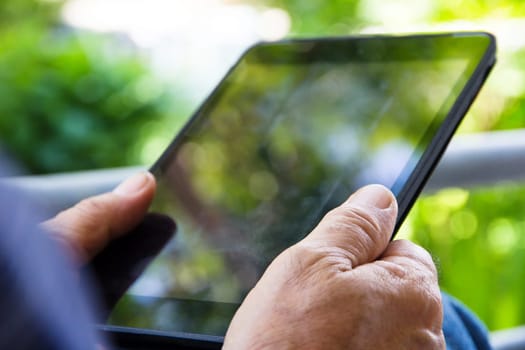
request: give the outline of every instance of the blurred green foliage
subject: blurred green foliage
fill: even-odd
[[[379,0],[333,0],[329,2],[318,0],[305,1],[297,0],[240,0],[237,2],[249,2],[260,6],[281,8],[288,12],[292,20],[292,34],[301,35],[336,35],[347,34],[371,25],[383,24],[381,18],[372,20],[366,16],[367,8],[374,7],[381,11],[380,7],[388,8],[392,5],[402,8],[404,13],[388,13],[390,17],[399,17],[399,22],[405,20],[404,15],[411,12],[413,8],[425,10],[426,14],[419,18],[419,24],[445,22],[457,20],[504,19],[519,17],[525,13],[525,3],[520,0],[462,0],[458,1],[448,0],[444,1],[430,0],[396,0],[389,3]]]
[[[419,199],[401,230],[400,235],[413,239],[430,250],[438,266],[441,287],[466,303],[484,320],[490,329],[500,329],[525,324],[525,187],[521,184],[504,184],[494,188],[482,188],[469,191],[457,188],[445,189],[439,192]]]
[[[143,153],[159,134],[170,132],[165,126],[167,122],[178,126],[189,113],[183,98],[169,94],[172,90],[151,73],[148,63],[126,39],[76,31],[61,24],[58,15],[62,1],[16,0],[1,0],[0,5],[0,138],[5,147],[11,150],[29,171],[38,173],[86,169],[136,164],[143,158]],[[403,235],[413,239],[430,250],[438,262],[442,288],[457,296],[481,316],[491,329],[499,329],[525,323],[525,187],[520,184],[472,190],[447,189],[435,194],[422,197],[416,204],[402,230]],[[461,132],[468,132],[525,127],[525,47],[500,51],[498,64],[461,128]],[[290,14],[292,23],[291,36],[354,34],[367,26],[382,24],[381,18],[367,16],[363,6],[387,4],[378,0],[249,0],[243,1],[262,7],[280,7]],[[508,20],[525,16],[525,2],[518,0],[445,0],[398,0],[407,7],[421,3],[429,5],[427,14],[415,21],[420,24],[434,24],[468,19],[473,21]]]
[[[258,5],[282,8],[288,12],[292,20],[292,35],[298,35],[302,36],[313,35],[317,36],[322,35],[335,35],[346,34],[357,29],[362,26],[366,25],[366,21],[358,18],[357,14],[360,1],[350,0],[331,0],[329,4],[322,0],[312,0],[308,1],[294,0],[251,0],[247,1]]]
[[[0,42],[0,138],[29,171],[41,173],[128,165],[136,163],[147,136],[149,123],[159,122],[164,116],[163,108],[169,101],[160,82],[149,75],[145,63],[129,48],[110,38],[102,38],[83,33],[72,33],[65,28],[39,33],[32,28],[18,28],[3,32]]]
[[[46,7],[42,2],[11,0],[0,3],[0,18],[11,18],[11,24],[0,29],[0,141],[30,173],[58,172],[139,164],[147,145],[164,126],[168,119],[187,115],[182,101],[169,93],[167,85],[153,75],[147,62],[128,39],[84,32],[61,25],[57,21],[56,2]],[[24,18],[32,4],[47,10],[38,11],[35,17]]]
[[[45,2],[34,0],[3,0],[0,4],[0,28],[7,28],[28,22],[35,23],[42,25],[53,25],[57,23],[60,6],[63,2],[62,0],[49,1]]]

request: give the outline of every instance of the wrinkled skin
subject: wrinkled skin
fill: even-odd
[[[445,349],[442,331],[442,309],[435,267],[428,252],[407,241],[389,242],[397,213],[397,204],[392,194],[382,186],[372,185],[359,190],[342,205],[329,213],[305,239],[285,251],[274,260],[260,280],[246,298],[234,317],[225,339],[225,349],[299,348],[304,349]],[[87,199],[43,224],[53,237],[60,242],[78,265],[86,264],[110,243],[128,232],[141,223],[154,195],[156,182],[151,174],[143,173],[130,178],[111,192]]]
[[[442,332],[442,308],[436,270],[429,253],[408,241],[389,242],[397,213],[397,205],[392,193],[380,186],[368,186],[357,192],[345,203],[327,214],[317,228],[302,241],[285,251],[274,260],[258,283],[248,295],[234,317],[226,336],[224,349],[233,349],[445,349],[445,344]]]
[[[56,240],[64,247],[67,253],[77,265],[83,265],[87,263],[112,241],[129,232],[141,223],[153,199],[156,189],[156,183],[152,174],[143,172],[136,175],[126,180],[111,192],[88,198],[83,200],[73,207],[63,211],[53,218],[43,223],[42,227]]]

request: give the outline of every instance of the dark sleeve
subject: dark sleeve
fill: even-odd
[[[38,229],[37,224],[40,218],[30,201],[17,191],[0,184],[0,349],[49,349],[60,350],[95,349],[100,342],[94,329],[90,309],[87,305],[85,293],[69,264],[52,241]]]

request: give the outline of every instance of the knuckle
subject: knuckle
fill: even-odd
[[[417,270],[428,273],[430,277],[431,276],[437,277],[437,269],[432,256],[427,250],[420,246],[410,241],[406,240],[396,240],[390,243],[400,254],[407,259],[407,264]]]
[[[431,255],[427,250],[420,246],[410,242],[412,248],[416,253],[412,258],[419,266],[421,270],[426,272],[428,276],[434,279],[438,278],[437,277],[437,269],[435,264]]]
[[[339,207],[328,213],[329,227],[332,230],[338,232],[354,232],[365,246],[369,246],[370,243],[376,245],[384,242],[389,235],[384,232],[385,230],[382,218],[369,210],[357,207]]]
[[[349,270],[351,266],[349,262],[348,254],[344,250],[335,248],[330,246],[326,246],[321,242],[308,243],[301,242],[291,247],[286,251],[287,257],[288,270],[293,271],[298,280],[310,280],[318,278],[321,276],[327,276],[342,270],[343,266],[347,266]]]

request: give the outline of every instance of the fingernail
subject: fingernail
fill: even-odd
[[[380,209],[387,209],[391,207],[394,200],[393,194],[387,189],[383,186],[379,185],[370,185],[364,187],[360,189],[356,192],[348,199],[347,203],[358,204],[376,207]]]
[[[132,194],[141,190],[145,185],[149,179],[152,175],[147,172],[143,172],[136,174],[127,179],[116,187],[113,192],[117,194],[123,195],[127,195]]]

